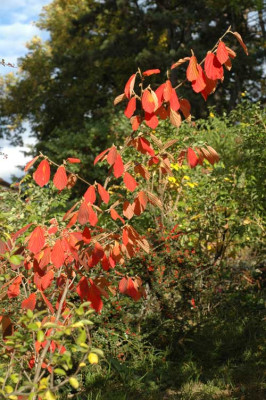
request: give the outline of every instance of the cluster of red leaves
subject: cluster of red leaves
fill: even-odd
[[[133,132],[139,129],[140,124],[144,121],[148,127],[155,129],[158,125],[159,119],[164,120],[168,118],[174,126],[179,127],[182,122],[181,112],[186,120],[190,119],[190,113],[191,107],[189,101],[185,99],[179,99],[175,90],[169,78],[154,91],[149,84],[145,89],[143,85],[145,77],[160,73],[160,69],[152,69],[141,73],[139,70],[129,78],[125,86],[123,93],[115,98],[114,103],[115,105],[124,100],[128,100],[126,108],[124,112],[125,116],[131,120],[132,128]],[[186,78],[191,83],[193,91],[201,94],[206,101],[209,95],[215,91],[219,81],[223,81],[224,77],[224,71],[223,66],[230,71],[232,66],[231,59],[236,58],[236,53],[226,45],[221,39],[214,53],[211,51],[207,53],[204,64],[204,70],[199,63],[195,55],[181,59],[172,65],[171,69],[177,68],[188,60],[189,64],[186,71]],[[239,34],[236,32],[230,32],[237,38],[247,55],[248,53],[247,48]],[[135,87],[136,79],[139,74],[141,81],[141,92],[139,96],[136,92]]]

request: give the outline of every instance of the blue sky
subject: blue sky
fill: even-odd
[[[50,0],[0,0],[0,59],[5,59],[5,61],[16,65],[18,58],[26,54],[27,50],[25,44],[35,35],[39,36],[44,40],[48,38],[48,33],[39,30],[34,23],[38,18],[43,6],[49,4]],[[0,151],[8,155],[7,159],[0,155],[0,178],[8,180],[12,174],[21,175],[21,171],[15,167],[18,165],[25,165],[28,159],[24,157],[21,151],[27,149],[27,144],[31,144],[35,141],[29,137],[30,133],[28,128],[24,140],[24,148],[11,147],[7,141],[0,139]],[[12,69],[0,65],[0,76],[7,73],[15,71]]]

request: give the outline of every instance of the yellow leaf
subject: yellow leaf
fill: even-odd
[[[99,358],[97,354],[91,352],[90,354],[89,352],[88,358],[88,362],[89,360],[90,364],[97,364],[99,362]]]
[[[79,387],[79,383],[77,379],[73,377],[71,377],[70,379],[69,377],[69,382],[72,387],[76,389]]]

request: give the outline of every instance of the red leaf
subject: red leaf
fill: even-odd
[[[33,311],[35,309],[36,303],[36,294],[34,293],[32,293],[28,298],[23,301],[22,300],[21,308],[24,309],[29,309]]]
[[[84,201],[81,205],[78,212],[78,221],[81,225],[86,224],[89,220],[89,209],[87,203]]]
[[[124,171],[124,167],[122,159],[120,155],[121,154],[117,154],[116,160],[113,166],[113,172],[115,177],[118,178],[123,175]]]
[[[154,113],[150,114],[146,112],[145,113],[145,121],[147,125],[148,126],[152,129],[155,129],[157,127],[159,122],[157,117]]]
[[[220,41],[220,42],[217,49],[216,54],[218,60],[221,64],[225,64],[228,60],[229,59],[229,55],[228,51],[224,42]]]
[[[155,92],[156,95],[158,100],[158,109],[161,106],[164,100],[163,93],[164,93],[165,85],[167,84],[163,83],[165,84],[160,85]]]
[[[205,72],[208,78],[212,80],[222,79],[223,77],[223,68],[221,64],[218,60],[215,54],[211,52],[208,52],[207,57],[206,55],[204,66]]]
[[[54,314],[54,309],[52,305],[45,295],[41,289],[40,291],[44,301],[46,304],[51,313]]]
[[[123,179],[126,187],[127,187],[128,190],[133,191],[134,191],[137,186],[137,183],[133,176],[127,172],[125,172]]]
[[[107,161],[110,166],[111,166],[115,163],[117,156],[117,150],[115,146],[112,146],[110,149],[110,150],[107,156]]]
[[[149,76],[155,74],[159,74],[160,72],[160,70],[158,69],[150,69],[152,70],[148,70],[144,71],[142,75],[145,76]]]
[[[198,66],[198,70],[199,72],[198,76],[196,80],[192,82],[192,87],[194,91],[194,92],[198,93],[204,90],[206,86],[206,81],[204,73],[202,68],[199,64]]]
[[[206,83],[206,87],[204,89],[201,93],[203,97],[205,100],[206,101],[209,95],[215,91],[217,84],[217,80],[212,80],[205,76]]]
[[[59,238],[55,243],[55,244],[52,250],[51,256],[51,260],[54,265],[56,268],[60,268],[63,264],[65,260],[65,255],[61,240]]]
[[[54,278],[54,274],[52,270],[48,271],[41,279],[41,289],[44,290],[48,288],[51,284]]]
[[[135,215],[140,215],[146,209],[147,201],[147,196],[145,192],[144,191],[140,191],[135,199],[133,204],[134,212]]]
[[[67,162],[72,163],[81,163],[81,160],[78,158],[69,158],[68,157]]]
[[[96,214],[93,209],[89,204],[88,210],[89,208],[89,221],[92,226],[95,226],[97,224],[98,220],[97,214]]]
[[[148,113],[153,113],[155,110],[156,106],[153,95],[151,93],[147,88],[146,90],[144,90],[141,101],[142,103],[142,108]]]
[[[91,236],[90,229],[86,226],[83,231],[82,234],[82,239],[84,242],[85,243],[89,244],[91,241]]]
[[[10,336],[12,335],[14,330],[14,326],[11,320],[8,316],[4,315],[1,320],[2,326],[2,335],[4,340],[6,336]]]
[[[65,168],[64,166],[60,166],[57,170],[57,171],[54,176],[53,181],[53,182],[55,186],[58,190],[63,190],[66,186],[68,182],[68,180]]]
[[[37,226],[33,231],[30,236],[30,238],[28,244],[28,249],[35,254],[39,252],[43,247],[45,243],[45,240],[44,231],[41,227]]]
[[[78,218],[78,212],[75,212],[71,218],[70,219],[66,227],[68,229],[73,226],[76,222]]]
[[[190,166],[192,168],[196,167],[196,164],[197,166],[199,160],[196,154],[192,148],[188,148],[187,155],[187,159]]]
[[[150,147],[150,143],[146,138],[142,137],[141,136],[138,140],[138,145],[137,150],[141,152],[143,154],[150,154],[152,156],[156,155],[155,154],[154,150]]]
[[[22,280],[21,276],[20,276],[16,278],[8,288],[7,294],[8,296],[8,298],[13,298],[18,296],[20,292],[20,285]]]
[[[124,277],[120,280],[119,285],[119,289],[120,293],[125,294],[127,290],[128,282],[127,278],[125,277]]]
[[[163,94],[164,100],[167,102],[169,102],[172,94],[172,88],[173,90],[170,80],[167,80],[164,87]]]
[[[131,122],[133,132],[134,130],[135,132],[138,128],[141,122],[141,120],[140,116],[134,116],[135,117],[132,117],[130,122]]]
[[[84,197],[86,202],[89,203],[94,204],[96,200],[96,196],[95,189],[94,185],[91,185],[87,190],[83,196]]]
[[[87,299],[89,291],[89,288],[87,278],[83,276],[78,283],[77,286],[76,290],[81,299],[82,300]]]
[[[140,300],[138,299],[142,296],[141,295],[136,288],[132,279],[133,278],[128,278],[127,293],[130,297],[132,297],[135,301]]]
[[[108,204],[110,197],[109,193],[108,192],[103,186],[98,183],[97,186],[98,184],[98,191],[100,196],[102,200],[105,204]]]
[[[36,162],[39,157],[40,156],[36,156],[36,157],[27,163],[24,169],[25,172],[27,172],[31,167]]]
[[[191,106],[188,100],[184,99],[181,99],[180,102],[180,109],[186,119],[190,117]]]
[[[129,99],[130,98],[133,91],[135,82],[136,74],[135,74],[131,75],[131,76],[127,82],[125,86],[124,92],[126,96]]]
[[[33,176],[34,179],[37,184],[42,187],[46,185],[49,181],[50,177],[50,167],[49,162],[45,159],[43,160],[42,160],[37,169],[34,173]]]
[[[120,221],[124,224],[125,222],[123,218],[121,218],[121,217],[117,212],[115,209],[111,209],[110,212],[111,218],[114,220],[120,219]]]
[[[105,154],[111,149],[109,148],[107,149],[102,152],[97,156],[96,157],[94,161],[94,165],[95,165],[104,158]]]
[[[156,115],[160,117],[162,120],[166,120],[169,117],[170,113],[170,107],[167,107],[167,110],[163,105],[156,110]]]
[[[28,224],[22,228],[17,231],[16,233],[12,234],[12,238],[14,242],[18,237],[20,237],[27,229],[28,231],[29,227],[33,224],[31,223],[29,224]]]
[[[170,108],[175,111],[177,111],[180,107],[179,99],[178,99],[175,89],[172,89],[172,93],[170,99]]]
[[[100,313],[103,307],[103,302],[101,298],[101,293],[100,291],[94,283],[90,280],[90,282],[91,286],[90,286],[88,295],[87,300],[90,301],[91,301],[91,307],[98,313]]]
[[[198,73],[197,63],[197,59],[194,55],[190,57],[190,59],[188,67],[186,71],[187,80],[191,82],[197,79],[199,72]]]
[[[136,98],[134,97],[132,97],[129,101],[125,110],[124,113],[127,118],[131,118],[134,113],[136,109]]]
[[[123,231],[122,236],[122,240],[124,245],[127,246],[127,245],[129,241],[127,230],[127,228],[124,228]]]

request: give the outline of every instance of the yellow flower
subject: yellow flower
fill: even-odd
[[[244,92],[242,92],[241,95],[243,97],[245,97],[247,93],[246,91]]]
[[[213,112],[210,112],[209,116],[210,118],[214,118],[215,116]]]

